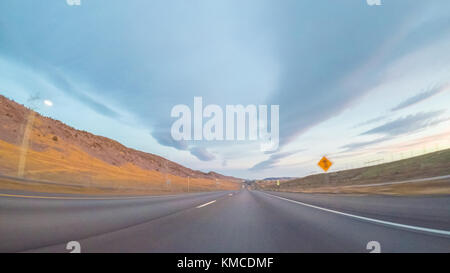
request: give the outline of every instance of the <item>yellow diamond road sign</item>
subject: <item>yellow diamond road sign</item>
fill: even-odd
[[[328,169],[332,166],[332,162],[330,161],[324,156],[318,163],[318,166],[322,168],[326,173]]]

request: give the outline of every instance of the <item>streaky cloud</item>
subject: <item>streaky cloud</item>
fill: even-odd
[[[215,159],[215,156],[206,149],[202,147],[194,147],[190,149],[190,153],[196,157],[200,160],[205,161],[210,161]]]
[[[447,119],[440,119],[436,120],[437,117],[443,114],[446,110],[438,110],[440,111],[422,112],[404,117],[399,118],[393,121],[388,122],[380,126],[373,128],[359,135],[367,135],[382,134],[390,136],[398,136],[403,134],[415,132],[417,131],[436,124],[446,120]]]
[[[391,111],[397,111],[411,106],[421,102],[430,98],[449,89],[450,88],[450,84],[446,83],[447,84],[436,85],[418,94],[411,97],[410,97],[393,108],[392,107]]]
[[[281,152],[273,154],[269,157],[269,159],[259,162],[249,169],[251,171],[255,171],[262,170],[275,167],[275,165],[281,161],[284,158],[291,156],[300,152],[305,151],[305,149],[302,149],[293,151],[285,152]]]
[[[367,141],[357,142],[351,143],[340,147],[346,150],[344,151],[346,152],[351,151],[369,146],[376,144],[377,144],[393,139],[393,137],[383,137],[371,141]]]
[[[171,147],[172,147],[178,150],[182,150],[183,151],[188,150],[188,144],[184,141],[177,141],[173,139],[169,131],[164,129],[160,127],[156,127],[151,133],[152,137],[160,144],[164,146]]]
[[[345,152],[351,151],[367,147],[372,145],[381,143],[390,140],[394,139],[399,136],[419,131],[428,127],[430,127],[449,120],[450,118],[437,118],[445,112],[445,110],[440,110],[438,111],[424,112],[420,112],[416,114],[403,117],[397,119],[393,121],[388,122],[382,125],[362,133],[359,135],[383,135],[383,136],[374,140],[349,143],[339,148],[345,149]]]
[[[419,131],[428,127],[430,127],[446,121],[450,120],[450,118],[437,118],[445,112],[445,110],[441,110],[423,113],[425,112],[420,112],[416,114],[403,117],[397,119],[393,121],[388,122],[380,126],[376,127],[359,135],[376,135],[380,134],[385,136],[372,140],[366,141],[362,141],[350,143],[340,147],[340,148],[345,149],[345,152],[351,151],[367,147],[373,145],[388,141],[394,139],[398,136]]]
[[[47,66],[47,70],[45,73],[51,83],[56,87],[66,94],[76,99],[84,104],[90,108],[94,111],[100,114],[111,118],[118,119],[122,116],[120,114],[109,107],[91,98],[80,91],[64,76],[56,70]]]
[[[379,116],[372,119],[367,120],[363,122],[359,123],[352,128],[357,128],[368,125],[372,124],[385,119],[386,117],[384,114],[383,116]]]

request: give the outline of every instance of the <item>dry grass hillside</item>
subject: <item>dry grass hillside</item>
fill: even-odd
[[[314,175],[301,178],[280,182],[280,186],[276,186],[276,181],[258,181],[252,187],[264,190],[317,193],[365,193],[388,194],[450,194],[450,179],[448,178],[431,181],[384,185],[372,185],[375,184],[414,180],[425,178],[444,176],[450,175],[450,149],[448,149],[393,162],[368,167]]]
[[[109,192],[119,192],[152,194],[184,192],[188,192],[188,176],[189,178],[189,191],[207,191],[221,189],[236,189],[240,186],[238,178],[224,176],[214,172],[205,173],[187,168],[159,156],[131,149],[113,140],[75,129],[51,118],[44,117],[33,111],[0,95],[0,176],[0,188],[29,190],[96,193]]]

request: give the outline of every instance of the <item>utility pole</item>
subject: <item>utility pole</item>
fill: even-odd
[[[190,176],[188,176],[188,194],[190,190]]]

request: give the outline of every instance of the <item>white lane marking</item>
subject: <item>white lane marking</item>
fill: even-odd
[[[196,208],[201,208],[216,202],[216,200],[212,200],[214,201],[211,201],[207,203],[197,206]]]
[[[367,221],[369,222],[381,224],[389,226],[411,230],[424,232],[442,235],[450,236],[450,231],[435,229],[421,227],[408,225],[380,220],[366,217],[355,215],[334,210],[316,206],[301,202],[281,197],[263,192],[263,194],[294,203],[313,208],[349,217]]]
[[[231,194],[230,192],[229,196],[233,196],[232,192]]]

